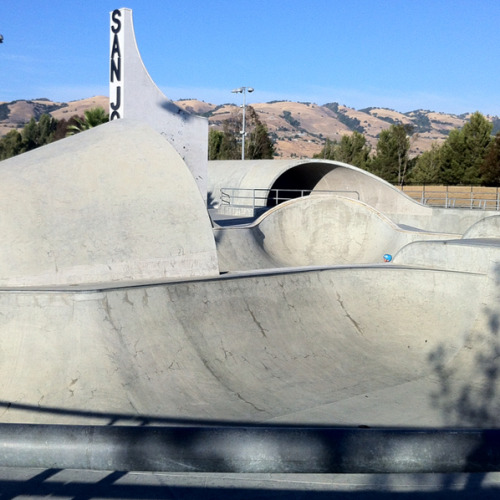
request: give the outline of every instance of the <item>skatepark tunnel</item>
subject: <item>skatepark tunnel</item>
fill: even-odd
[[[336,167],[332,165],[322,164],[316,164],[312,163],[304,163],[291,168],[283,173],[276,179],[272,185],[267,198],[267,207],[273,207],[284,201],[296,198],[309,194],[326,174]]]
[[[208,208],[240,208],[254,209],[271,208],[285,201],[309,195],[313,190],[318,191],[324,190],[341,194],[351,193],[347,195],[360,200],[360,194],[351,188],[351,175],[361,175],[356,168],[339,162],[318,159],[314,160],[232,160],[210,161],[208,167]],[[333,171],[340,171],[335,177],[334,182],[325,182]],[[362,177],[370,176],[367,172],[362,172]]]

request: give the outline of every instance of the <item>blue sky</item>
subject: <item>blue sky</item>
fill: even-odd
[[[249,86],[256,88],[248,97],[248,103],[286,100],[325,103],[335,101],[357,109],[373,105],[403,111],[426,109],[457,114],[476,111],[500,116],[500,0],[152,0],[125,0],[121,3],[105,0],[1,0],[0,5],[0,32],[5,38],[0,47],[0,101],[45,97],[57,101],[68,101],[98,95],[108,95],[109,33],[109,12],[116,8],[132,8],[137,42],[145,65],[154,81],[170,99],[194,98],[217,104],[236,102],[242,98],[230,92],[234,87]]]

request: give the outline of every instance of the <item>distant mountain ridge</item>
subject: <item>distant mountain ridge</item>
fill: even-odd
[[[371,145],[375,147],[379,133],[396,123],[409,124],[415,128],[411,141],[411,154],[417,155],[430,149],[433,142],[442,143],[452,129],[463,127],[470,114],[456,115],[426,110],[419,110],[403,113],[385,108],[371,107],[358,110],[333,102],[322,105],[308,102],[274,101],[266,103],[250,103],[257,113],[260,119],[267,127],[275,143],[278,157],[285,158],[309,158],[320,151],[326,140],[340,140],[343,135],[356,131],[364,134]],[[55,119],[70,118],[75,115],[83,115],[85,110],[100,106],[107,110],[110,100],[105,96],[97,96],[67,103],[51,101],[45,98],[0,103],[0,137],[13,128],[21,128],[34,116],[36,120],[44,113],[51,114]],[[178,106],[192,113],[208,117],[211,128],[222,129],[224,121],[241,111],[237,104],[216,105],[193,99],[184,99],[175,102]],[[500,118],[496,116],[486,116],[494,124],[494,133],[500,131]]]

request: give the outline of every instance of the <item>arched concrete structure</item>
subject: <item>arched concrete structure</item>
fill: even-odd
[[[380,212],[397,224],[428,231],[462,234],[473,224],[484,218],[499,213],[495,211],[473,210],[455,210],[435,208],[420,204],[392,185],[371,173],[345,163],[329,160],[313,159],[311,160],[250,160],[210,161],[208,169],[209,182],[208,193],[209,207],[218,206],[221,213],[255,215],[256,210],[275,206],[272,189],[281,189],[285,197],[288,193],[291,198],[301,196],[298,192],[292,194],[286,190],[326,191],[359,200]],[[236,209],[226,206],[221,199],[222,188],[229,188],[247,197],[236,202]],[[252,190],[256,190],[257,200],[253,203]]]
[[[480,220],[469,228],[464,234],[463,237],[465,239],[482,238],[491,238],[500,239],[500,215],[494,215],[492,216],[486,217]]]
[[[90,130],[7,160],[0,163],[0,256],[0,286],[37,286],[167,279],[218,275],[217,260],[211,225],[205,205],[192,176],[180,156],[164,138],[147,125],[124,119],[113,121]]]
[[[331,191],[360,200],[384,212],[388,209],[393,210],[411,207],[415,212],[420,208],[424,214],[426,208],[413,200],[390,184],[378,177],[366,171],[341,162],[317,159],[307,160],[249,160],[209,161],[209,194],[211,199],[220,203],[220,190],[224,188],[269,190],[273,189],[316,191],[326,190]],[[262,204],[270,207],[276,205],[272,192]],[[300,194],[290,195],[291,199],[300,196]]]
[[[164,95],[156,85],[145,68],[137,44],[134,31],[131,9],[123,8],[111,11],[110,42],[110,119],[124,118],[147,123],[168,140],[186,163],[196,181],[204,199],[206,199],[207,187],[208,136],[208,119],[185,112]]]
[[[242,274],[176,283],[78,290],[30,290],[0,293],[0,327],[2,352],[0,402],[0,422],[91,423],[125,423],[133,419],[164,423],[172,419],[211,419],[235,421],[274,421],[339,425],[469,425],[468,414],[448,415],[442,408],[451,403],[460,412],[461,386],[472,387],[478,399],[500,381],[481,379],[483,369],[490,368],[494,361],[477,366],[475,360],[495,337],[480,341],[480,334],[490,331],[489,321],[499,312],[499,304],[487,275],[381,265],[287,270],[280,273]],[[487,401],[496,423],[500,423],[497,400]],[[445,364],[450,368],[450,375],[438,370]],[[442,397],[431,396],[442,389]]]
[[[226,188],[233,188],[239,190],[258,190],[258,196],[263,197],[255,203],[257,207],[271,207],[276,204],[272,195],[268,191],[272,189],[295,190],[312,190],[322,178],[336,166],[334,162],[318,160],[230,160],[228,161],[209,161],[208,174],[209,179],[208,192],[209,206],[222,206],[221,189]],[[250,209],[253,203],[250,199],[245,202]],[[290,198],[299,197],[299,193],[290,194]]]
[[[271,209],[250,225],[214,228],[221,271],[236,271],[280,267],[382,263],[384,254],[388,253],[393,255],[403,247],[413,241],[442,240],[459,239],[459,235],[407,230],[400,227],[372,207],[358,200],[329,194],[314,194],[309,196],[288,201]]]

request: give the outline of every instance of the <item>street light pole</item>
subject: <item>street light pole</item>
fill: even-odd
[[[241,131],[242,139],[242,160],[246,159],[245,158],[245,147],[246,125],[246,92],[252,93],[255,90],[251,87],[242,87],[232,90],[232,93],[243,93],[243,103],[242,107],[243,111],[242,116],[242,133]]]

